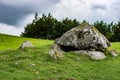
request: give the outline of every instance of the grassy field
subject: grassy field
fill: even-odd
[[[108,54],[106,55],[107,57],[106,59],[99,61],[94,61],[90,59],[89,58],[78,54],[70,53],[64,53],[64,58],[58,61],[53,60],[48,54],[49,50],[50,50],[50,46],[53,42],[53,41],[37,39],[27,38],[18,37],[5,35],[0,35],[0,76],[0,80],[120,80],[120,56],[116,57],[113,57]],[[18,50],[19,45],[25,40],[30,40],[33,44],[36,47],[32,48],[28,48],[21,51],[22,50]],[[120,55],[120,42],[115,42],[117,43],[112,43],[111,49],[116,49]]]
[[[20,37],[12,36],[8,35],[0,34],[0,50],[5,50],[14,49],[12,50],[18,49],[22,42],[26,40],[29,40],[31,43],[32,41],[32,43],[35,47],[39,47],[47,45],[50,45],[54,42],[49,40],[36,39],[28,38]]]

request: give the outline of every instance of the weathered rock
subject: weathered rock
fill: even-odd
[[[105,52],[109,53],[114,57],[118,56],[118,52],[116,50],[112,50],[108,48],[107,48]]]
[[[28,48],[29,47],[33,47],[32,43],[29,41],[28,40],[24,41],[20,46],[19,49],[23,49],[27,47]]]
[[[100,33],[96,28],[88,24],[84,24],[77,26],[78,27],[73,28],[65,33],[59,38],[55,40],[55,43],[61,46],[62,49],[67,51],[78,50],[89,50],[93,51],[97,50],[100,51],[98,50],[102,51],[100,50],[105,49],[110,46],[110,43],[105,36]]]
[[[51,48],[56,50],[62,53],[64,52],[61,48],[61,46],[57,44],[54,43]]]
[[[63,54],[57,50],[55,49],[53,49],[49,51],[49,55],[56,60],[63,58]]]
[[[105,54],[100,51],[88,51],[84,50],[80,50],[78,51],[74,51],[74,53],[86,55],[92,59],[95,60],[101,60],[106,58],[106,56],[104,55]]]
[[[119,55],[118,54],[116,50],[112,50],[111,49],[110,54],[115,57]]]
[[[55,50],[59,51],[57,53],[64,51],[73,51],[74,53],[86,55],[90,57],[91,59],[96,60],[101,60],[106,58],[106,57],[102,51],[106,50],[111,44],[110,43],[105,36],[98,31],[95,27],[85,23],[86,24],[82,24],[74,28],[73,28],[62,35],[60,38],[56,39],[52,47],[52,50],[48,53],[51,53],[48,55],[52,54],[52,57],[54,53],[55,55],[56,51]],[[115,51],[111,53],[111,55],[116,56],[117,56],[116,52]]]

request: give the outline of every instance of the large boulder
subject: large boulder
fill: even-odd
[[[79,50],[83,50],[98,51],[102,51],[104,49],[108,48],[110,45],[110,43],[105,36],[98,31],[95,27],[88,24],[82,24],[78,26],[74,28],[73,28],[65,33],[59,38],[55,40],[55,44],[56,44],[60,45],[63,50],[66,51]]]
[[[73,51],[74,53],[86,55],[90,57],[91,59],[96,60],[101,60],[105,58],[106,58],[106,57],[102,51],[104,51],[111,45],[110,43],[105,36],[98,31],[95,27],[86,23],[85,23],[83,24],[82,24],[76,27],[71,29],[62,35],[60,38],[56,39],[52,47],[52,51],[48,52],[51,53],[55,53],[54,49],[62,53],[65,51]],[[115,56],[116,56],[115,52],[110,53]]]

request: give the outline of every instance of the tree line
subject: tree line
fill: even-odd
[[[81,23],[75,19],[72,19],[66,18],[62,20],[60,20],[60,21],[53,17],[50,13],[47,15],[43,14],[42,17],[38,17],[38,15],[39,14],[35,13],[35,16],[32,22],[26,25],[26,27],[24,27],[24,32],[21,33],[21,36],[26,37],[36,38],[47,39],[52,39],[52,40],[57,38],[61,36],[64,33],[72,28],[77,26],[83,23],[83,22],[87,22],[85,20],[82,22]],[[119,21],[116,23],[110,22],[112,23],[107,23],[103,21],[97,21],[92,24],[92,25],[98,29],[102,34],[106,36],[108,40],[113,42],[120,41],[120,21]],[[87,23],[89,23],[88,21]]]

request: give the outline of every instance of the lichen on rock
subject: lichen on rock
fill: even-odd
[[[81,25],[74,28],[73,28],[65,33],[59,38],[55,40],[55,43],[60,45],[63,46],[67,46],[65,47],[70,46],[80,50],[100,50],[105,49],[110,46],[110,43],[105,36],[100,33],[96,28],[88,24],[84,25],[84,26],[82,25],[81,27]]]
[[[91,59],[96,60],[100,60],[106,58],[106,57],[102,51],[106,49],[111,45],[110,43],[105,36],[98,31],[94,26],[84,23],[80,25],[71,29],[65,33],[59,38],[57,38],[54,42],[53,46],[55,46],[51,49],[57,49],[57,50],[62,52],[63,51],[73,51],[74,53],[78,53],[82,54],[81,53],[85,55],[88,55]]]

